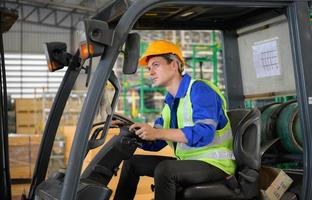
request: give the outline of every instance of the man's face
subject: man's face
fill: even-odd
[[[167,60],[162,57],[158,56],[156,56],[151,58],[150,58],[148,62],[147,68],[150,74],[150,76],[153,82],[153,86],[160,86],[167,87],[170,82],[171,79],[172,81],[173,76],[176,72],[176,71],[173,65],[174,63],[175,62],[168,63]]]

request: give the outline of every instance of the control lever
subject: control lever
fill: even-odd
[[[137,136],[134,131],[130,131],[129,128],[129,127],[125,126],[126,127],[121,127],[120,130],[120,134],[123,135],[130,136],[128,137],[134,138],[140,143],[141,143],[146,140],[144,140]],[[140,128],[136,128],[133,130],[137,130]]]
[[[121,143],[125,145],[136,145],[138,147],[142,147],[142,144],[139,142],[138,141],[136,138],[129,138],[125,137],[121,139]]]

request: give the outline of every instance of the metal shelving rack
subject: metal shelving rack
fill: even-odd
[[[208,62],[206,63],[211,63],[211,67],[212,66],[210,70],[208,68],[207,72],[212,74],[211,78],[208,78],[217,86],[221,86],[221,89],[225,86],[222,87],[219,82],[220,78],[219,77],[223,76],[222,71],[219,66],[219,54],[221,54],[221,46],[220,42],[218,42],[217,38],[216,31],[211,31],[212,39],[211,44],[192,44],[192,52],[191,57],[186,60],[190,61],[188,63],[192,70],[191,74],[193,78],[208,79],[205,77],[203,77],[203,63]],[[196,71],[197,65],[199,62],[199,67],[200,71],[199,76],[198,78]],[[200,53],[204,53],[204,55],[200,55]]]

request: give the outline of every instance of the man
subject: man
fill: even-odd
[[[134,123],[129,129],[142,139],[153,142],[146,143],[141,147],[145,150],[157,151],[169,144],[175,152],[176,158],[159,156],[136,155],[124,163],[114,199],[119,200],[125,200],[134,198],[138,182],[140,176],[149,176],[154,177],[155,187],[155,200],[172,200],[176,199],[177,191],[181,188],[200,183],[224,179],[227,175],[233,175],[235,171],[235,163],[232,148],[232,135],[229,121],[226,112],[226,106],[225,99],[217,88],[209,82],[198,80],[194,80],[187,74],[183,72],[185,63],[181,51],[177,46],[170,42],[162,40],[157,40],[150,43],[146,51],[140,59],[139,64],[147,67],[154,85],[165,87],[168,93],[165,99],[165,105],[162,112],[161,117],[156,120],[154,127],[144,123]]]

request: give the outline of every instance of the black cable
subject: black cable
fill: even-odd
[[[86,70],[87,74],[86,85],[85,85],[87,88],[89,83],[92,70],[92,57],[90,57],[89,61],[89,65],[86,69],[88,70]]]

